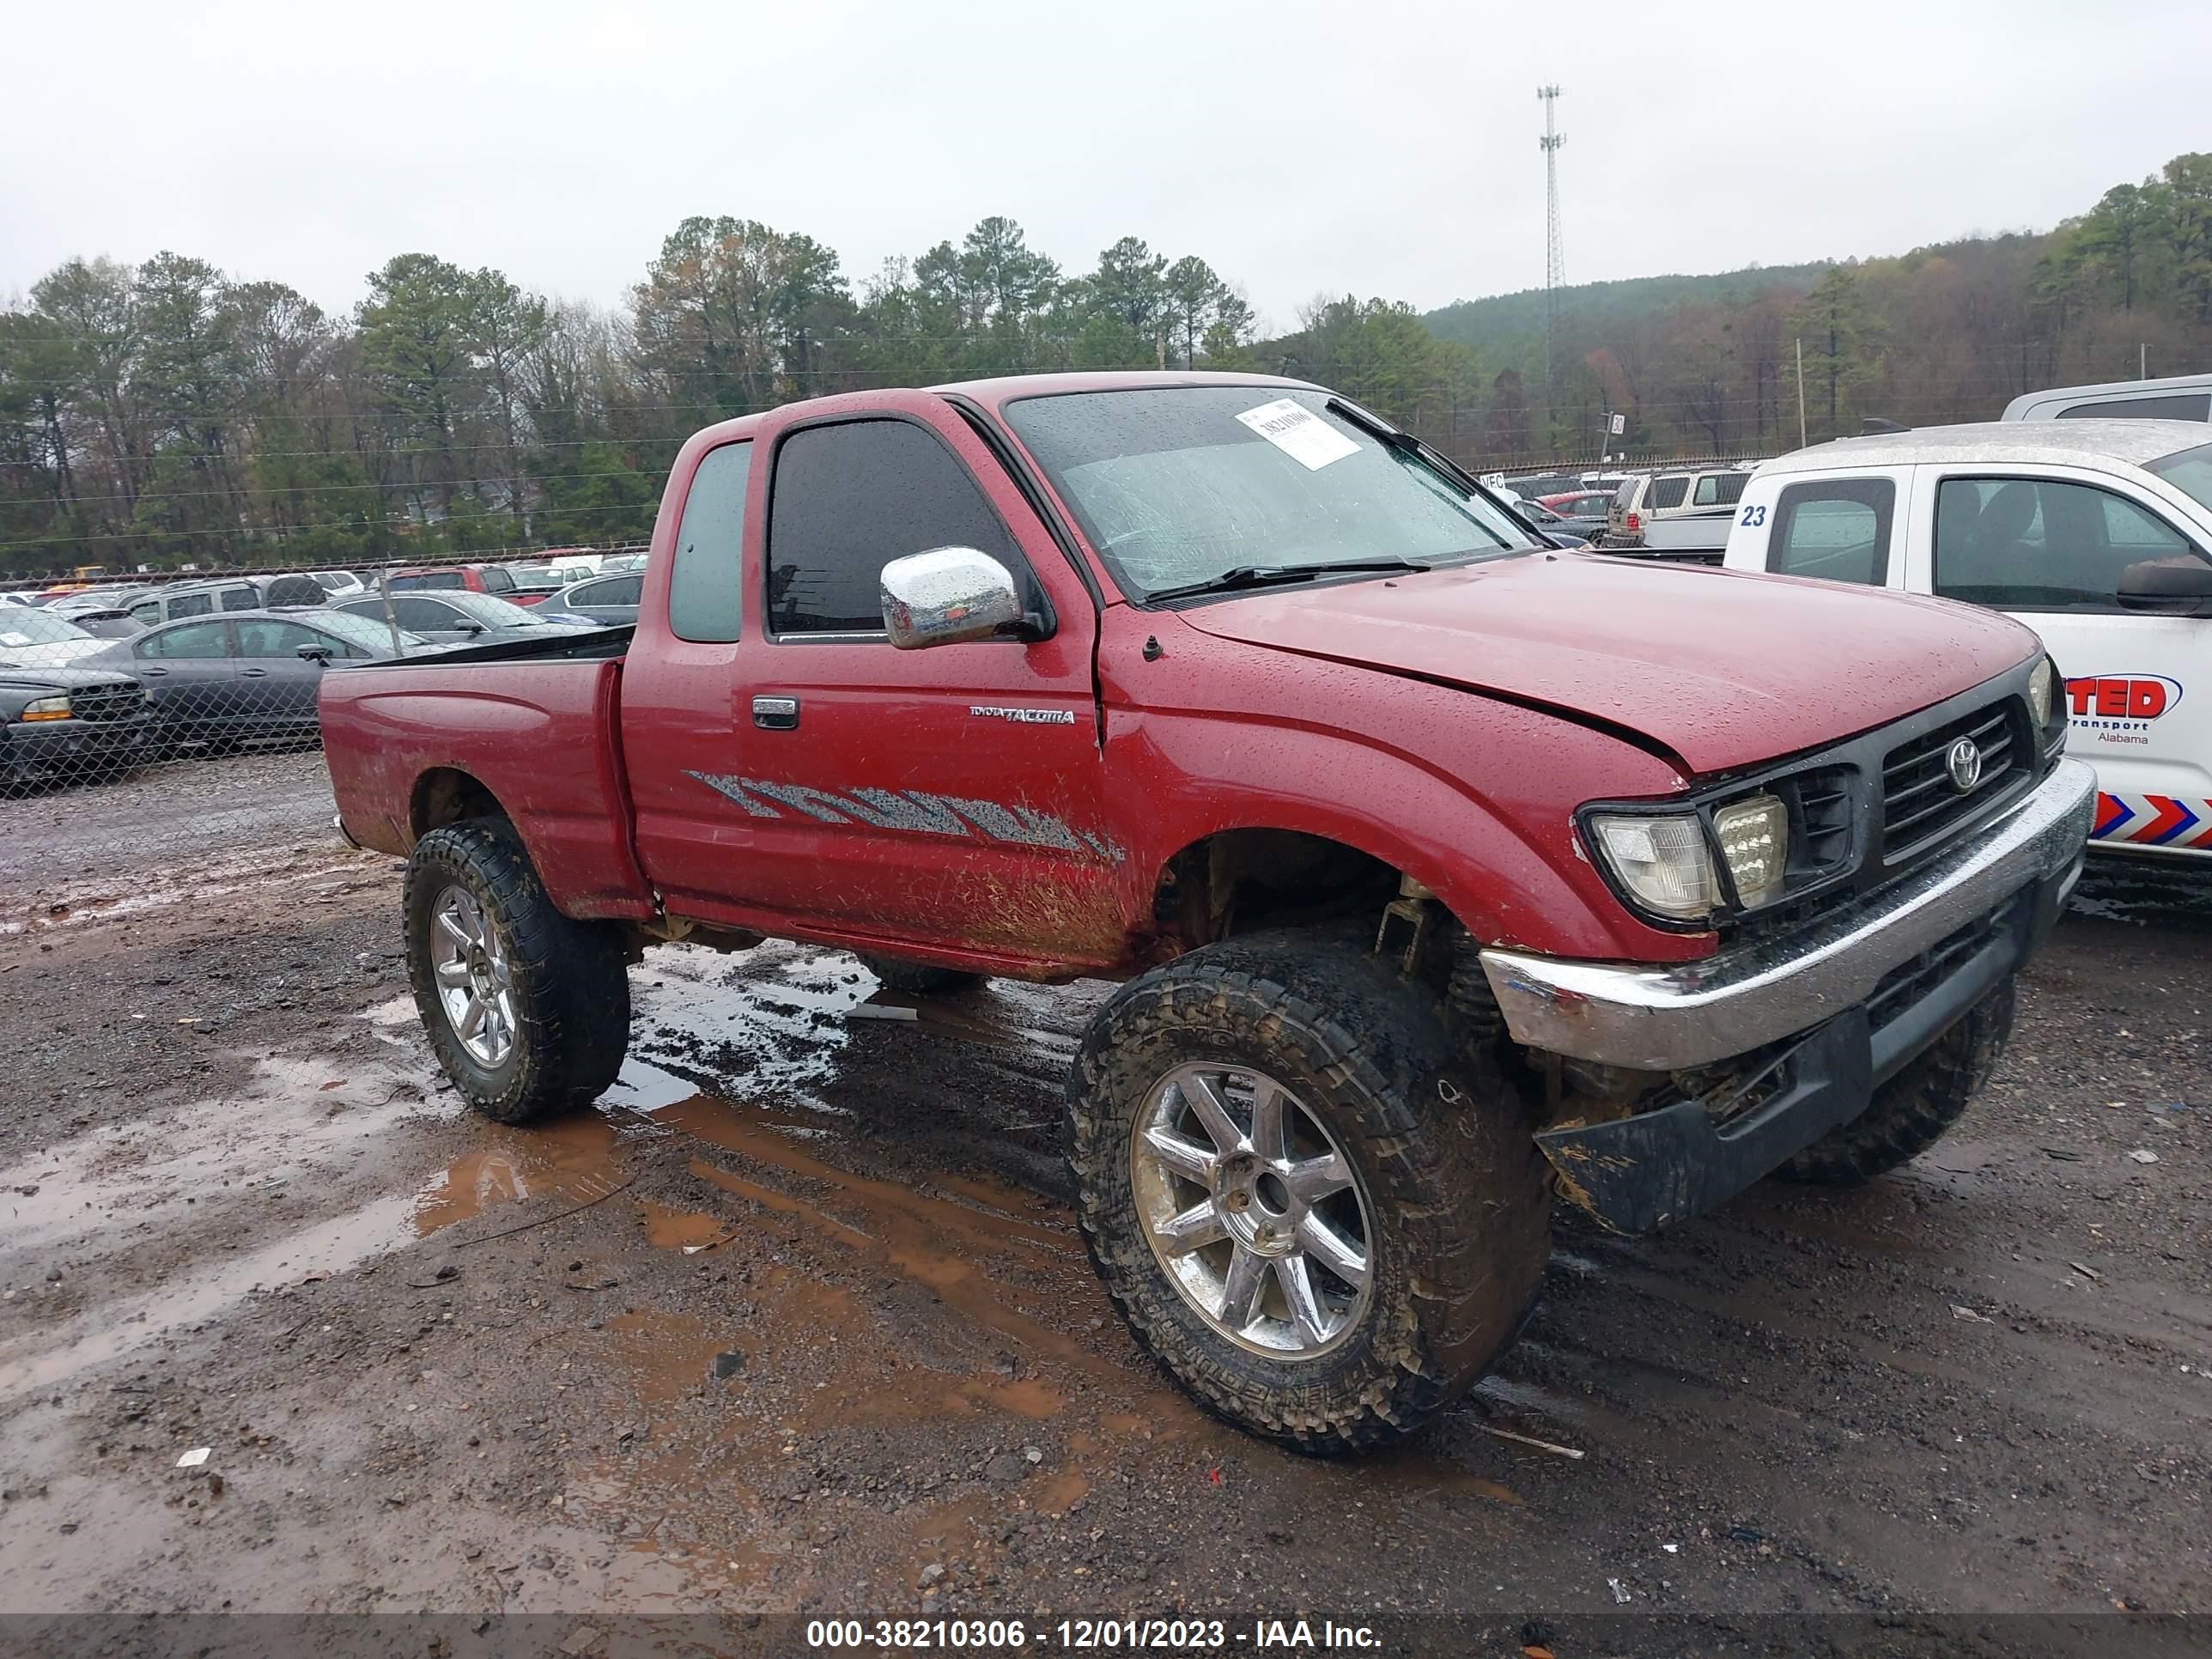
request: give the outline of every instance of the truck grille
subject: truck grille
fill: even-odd
[[[1972,814],[2008,789],[2027,772],[2032,746],[2022,741],[2013,698],[1979,708],[1892,750],[1883,757],[1883,844],[1892,861]],[[1969,789],[1960,790],[1950,773],[1948,757],[1954,744],[1962,738],[1972,739],[1980,755],[1979,777]]]
[[[130,719],[142,712],[145,702],[143,691],[136,681],[116,684],[73,688],[70,692],[70,710],[75,718],[90,722],[106,722]]]

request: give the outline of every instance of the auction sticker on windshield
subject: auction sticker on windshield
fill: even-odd
[[[1237,420],[1310,470],[1316,470],[1358,452],[1358,446],[1313,413],[1291,399],[1283,398],[1237,415]]]

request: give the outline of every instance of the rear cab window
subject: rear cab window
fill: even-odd
[[[1754,513],[1768,518],[1765,568],[1774,573],[1880,586],[1888,582],[1896,510],[1897,483],[1888,477],[1861,477],[1806,480],[1784,485],[1767,514],[1755,505],[1746,509],[1746,519]]]

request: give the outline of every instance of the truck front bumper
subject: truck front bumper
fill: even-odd
[[[2083,763],[2066,759],[2006,816],[1920,869],[1800,933],[1687,963],[1657,968],[1565,960],[1499,949],[1482,953],[1486,975],[1514,1039],[1527,1047],[1626,1068],[1663,1073],[1704,1067],[1760,1052],[1757,1073],[1771,1091],[1752,1109],[1729,1118],[1695,1099],[1608,1123],[1547,1131],[1537,1138],[1580,1203],[1620,1231],[1639,1231],[1709,1210],[1864,1109],[1875,1088],[1907,1065],[2021,964],[2049,932],[2079,875],[2094,802],[2094,775]]]

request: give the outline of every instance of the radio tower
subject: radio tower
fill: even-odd
[[[1545,368],[1547,420],[1552,400],[1554,348],[1560,291],[1565,283],[1556,155],[1565,138],[1555,128],[1555,103],[1561,88],[1555,84],[1540,87],[1536,94],[1544,106],[1545,131],[1539,142],[1545,158],[1547,185],[1547,241]]]

